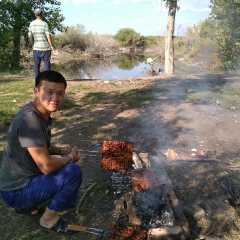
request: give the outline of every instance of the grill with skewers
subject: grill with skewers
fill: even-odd
[[[154,169],[150,168],[150,164],[146,164],[146,159],[143,160],[139,159],[134,149],[133,143],[129,142],[109,141],[104,141],[102,151],[102,168],[112,171],[112,188],[115,199],[119,199],[118,204],[122,202],[121,207],[116,208],[114,215],[115,217],[115,222],[112,227],[111,234],[108,239],[137,239],[154,239],[154,237],[161,235],[161,236],[178,235],[185,236],[182,231],[183,228],[188,234],[188,224],[183,214],[181,213],[174,214],[174,209],[179,209],[179,203],[172,189],[171,183],[164,169]],[[180,221],[183,226],[179,227],[178,224]],[[185,219],[179,219],[179,216],[183,217]]]

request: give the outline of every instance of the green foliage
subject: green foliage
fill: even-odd
[[[2,143],[1,136],[6,133],[7,129],[9,126],[13,118],[16,113],[29,99],[32,95],[31,95],[33,88],[33,80],[24,80],[17,78],[17,80],[13,79],[9,80],[3,80],[3,77],[1,77],[0,84],[0,94],[1,98],[0,113],[0,144],[0,148],[2,147]]]
[[[68,41],[65,35],[66,34],[61,33],[57,34],[52,36],[53,45],[55,49],[59,49],[62,48],[67,45],[71,43],[69,42]]]
[[[20,49],[21,37],[23,36],[28,44],[28,39],[27,35],[28,31],[28,27],[31,21],[35,19],[34,13],[34,9],[38,7],[42,8],[46,22],[48,22],[51,33],[57,30],[61,31],[62,27],[61,23],[63,22],[64,18],[60,13],[60,8],[58,7],[61,3],[57,0],[48,0],[44,1],[38,0],[5,0],[0,2],[0,31],[1,35],[0,44],[0,71],[19,69],[21,57]]]
[[[166,7],[171,7],[171,5],[178,6],[177,7],[177,10],[179,10],[179,6],[176,5],[178,4],[176,3],[180,0],[163,0],[161,1],[165,2]]]
[[[159,41],[161,37],[157,36],[145,36],[143,37],[144,45],[147,47],[154,45],[158,45],[157,44]]]
[[[204,38],[208,38],[212,40],[214,40],[216,36],[216,32],[212,30],[215,29],[216,29],[217,21],[210,17],[208,18],[202,22],[201,22],[199,34],[199,37]]]
[[[236,68],[239,63],[239,59],[240,49],[239,45],[240,43],[239,38],[240,40],[240,34],[239,21],[236,20],[240,18],[240,0],[227,0],[229,1],[221,0],[211,0],[212,6],[212,16],[213,20],[212,21],[214,24],[215,40],[217,44],[218,50],[218,54],[222,64],[223,68],[227,69],[230,68]]]
[[[179,0],[163,0],[161,1],[165,2],[167,8],[171,3],[175,3]]]
[[[125,46],[123,47],[138,46],[143,46],[144,44],[144,38],[138,33],[133,29],[131,28],[123,28],[119,30],[115,36],[115,38],[119,41],[120,45]]]

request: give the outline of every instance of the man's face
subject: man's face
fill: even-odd
[[[64,99],[65,93],[65,87],[63,83],[57,83],[46,81],[42,81],[40,88],[34,88],[35,101],[40,112],[44,114],[55,112],[61,107]]]

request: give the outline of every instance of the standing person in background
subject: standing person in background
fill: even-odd
[[[42,61],[44,62],[44,71],[51,70],[51,53],[55,51],[52,44],[52,40],[51,36],[49,32],[48,24],[42,20],[43,14],[41,9],[37,8],[34,12],[36,17],[36,19],[30,23],[29,30],[28,34],[30,43],[31,44],[33,48],[34,64],[34,68],[35,76],[37,76],[40,71],[41,60]]]

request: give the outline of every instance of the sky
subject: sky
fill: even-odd
[[[164,35],[167,22],[168,9],[165,8],[165,3],[160,0],[61,0],[61,13],[65,16],[64,26],[76,26],[78,23],[84,26],[86,32],[92,32],[95,34],[104,34],[115,35],[121,28],[131,28],[141,35],[145,36],[154,35],[152,36]],[[180,35],[185,32],[187,28],[195,25],[208,17],[211,11],[209,7],[210,3],[210,0],[179,0],[178,4],[180,7],[176,14],[175,25],[175,34]]]

